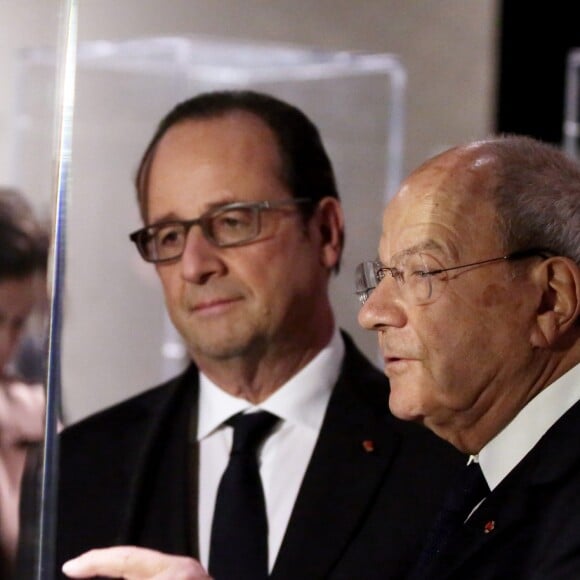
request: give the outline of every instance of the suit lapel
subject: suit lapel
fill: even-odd
[[[197,400],[198,389],[197,370],[192,366],[187,372],[168,386],[166,397],[156,408],[150,408],[141,433],[141,443],[135,468],[128,477],[130,481],[128,499],[125,516],[118,539],[119,543],[133,543],[145,546],[154,546],[160,550],[182,554],[191,554],[197,545],[190,545],[196,537],[195,529],[191,530],[191,521],[197,521],[197,517],[192,518],[182,507],[191,504],[192,493],[190,477],[191,456],[193,445],[188,445],[188,437],[191,427],[192,407]]]
[[[326,577],[329,571],[342,554],[382,482],[397,445],[395,436],[385,428],[386,420],[384,415],[376,412],[377,405],[372,405],[357,396],[355,385],[364,384],[369,363],[347,341],[347,352],[342,372],[329,403],[321,431],[302,485],[277,559],[271,576],[273,580]],[[383,404],[386,412],[386,386]]]
[[[580,403],[576,403],[562,418],[553,425],[539,442],[490,495],[467,522],[461,532],[449,547],[449,551],[436,561],[436,569],[441,576],[434,574],[436,578],[455,577],[464,577],[459,573],[460,567],[474,559],[483,550],[493,550],[492,545],[513,545],[517,533],[524,529],[533,531],[536,526],[534,519],[541,510],[546,496],[557,492],[559,484],[580,461],[580,450],[577,445],[572,445],[570,441],[577,441],[580,421]]]
[[[433,578],[462,578],[465,571],[460,574],[461,567],[475,558],[480,551],[490,549],[493,544],[506,542],[508,544],[514,540],[514,532],[522,523],[529,512],[528,508],[531,498],[529,493],[530,489],[520,489],[518,493],[513,493],[513,488],[511,484],[503,490],[496,490],[478,509],[463,527],[460,532],[453,540],[448,547],[448,551],[437,560],[433,573]]]

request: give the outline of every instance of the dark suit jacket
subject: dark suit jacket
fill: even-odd
[[[511,473],[506,477],[477,510],[436,561],[429,578],[461,580],[489,580],[493,579],[526,580],[580,580],[580,403],[577,403],[554,425]]]
[[[346,357],[328,407],[319,437],[303,482],[271,577],[276,580],[357,580],[403,578],[420,550],[422,539],[433,518],[449,479],[463,460],[453,449],[422,428],[395,420],[388,411],[386,378],[361,355],[350,339],[346,337]],[[180,377],[68,428],[62,435],[57,557],[57,565],[87,549],[118,544],[135,544],[177,554],[197,555],[196,519],[197,447],[187,443],[197,401],[199,375],[193,365]]]

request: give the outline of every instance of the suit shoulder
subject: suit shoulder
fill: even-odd
[[[95,437],[100,433],[109,438],[113,438],[121,431],[127,430],[128,426],[133,427],[140,422],[148,419],[150,415],[162,407],[174,397],[184,383],[190,381],[191,370],[189,369],[180,375],[171,379],[164,383],[150,388],[145,391],[97,412],[65,428],[61,434],[61,441],[66,445],[69,440],[81,440],[86,436]]]

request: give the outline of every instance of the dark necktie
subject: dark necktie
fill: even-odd
[[[209,572],[217,580],[261,580],[268,577],[268,527],[264,496],[258,465],[256,452],[258,447],[277,422],[278,418],[264,411],[254,413],[240,414],[235,416],[226,423],[234,427],[233,442],[229,462],[220,482],[217,494],[212,526],[210,545]]]
[[[478,463],[474,461],[466,465],[460,473],[455,483],[449,490],[446,496],[442,507],[428,535],[418,562],[410,578],[410,580],[428,578],[427,572],[432,563],[444,549],[454,534],[458,532],[473,510],[486,496],[489,492],[489,488]]]

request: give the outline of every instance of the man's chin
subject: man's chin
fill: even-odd
[[[247,349],[246,345],[241,345],[229,343],[206,343],[197,346],[191,350],[193,358],[200,357],[205,359],[209,359],[217,361],[226,361],[244,356]]]
[[[407,396],[397,393],[397,389],[391,386],[391,391],[389,397],[389,408],[394,416],[402,420],[409,421],[422,422],[424,415],[421,411],[421,406],[407,395]]]
[[[194,359],[198,357],[224,362],[242,357],[247,357],[254,356],[262,352],[261,348],[262,342],[252,335],[239,333],[234,336],[229,328],[229,331],[221,334],[216,333],[214,337],[204,336],[189,337],[190,351]]]

